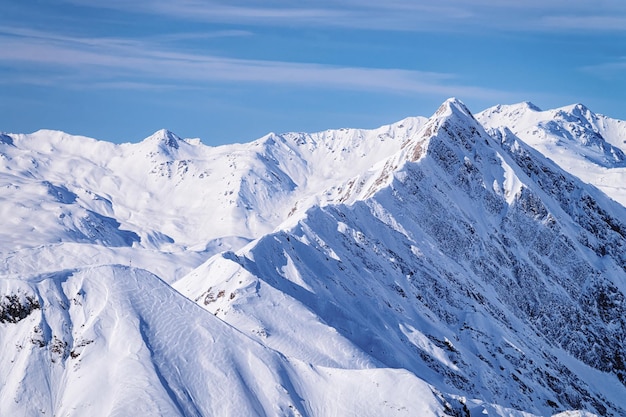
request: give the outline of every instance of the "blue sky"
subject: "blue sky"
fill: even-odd
[[[45,127],[115,142],[136,142],[164,127],[183,137],[199,137],[208,145],[250,141],[270,132],[302,131],[311,132],[329,128],[352,127],[372,128],[415,115],[430,116],[447,97],[459,97],[474,113],[493,105],[530,101],[542,108],[552,108],[579,102],[613,118],[626,119],[626,2],[622,0],[515,0],[442,0],[436,1],[308,0],[292,1],[108,0],[0,0],[0,132],[28,133]]]

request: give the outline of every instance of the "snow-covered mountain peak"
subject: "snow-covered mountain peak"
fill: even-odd
[[[528,101],[517,103],[518,104],[504,105],[500,104],[485,110],[477,114],[476,118],[481,121],[486,119],[495,120],[509,120],[517,122],[522,121],[528,118],[532,118],[534,113],[538,113],[542,112],[541,108]]]
[[[578,142],[584,143],[589,140],[589,132],[594,132],[597,136],[596,143],[600,140],[604,141],[600,131],[598,124],[600,120],[598,116],[583,104],[578,103],[548,111],[551,120],[540,122],[548,128],[553,128],[556,135],[558,135],[560,130],[564,129],[575,134],[580,132],[580,138]],[[576,140],[576,137],[570,137],[569,140]]]
[[[577,103],[566,106],[564,106],[555,110],[555,116],[562,117],[565,119],[572,120],[582,121],[582,119],[592,120],[597,119],[597,115],[588,108],[588,107],[581,103]]]
[[[453,170],[452,165],[465,165],[475,170],[475,165],[480,166],[484,165],[484,160],[499,162],[489,143],[492,139],[476,120],[468,108],[458,99],[452,98],[445,101],[429,119],[420,122],[419,127],[404,137],[400,150],[394,154],[378,161],[355,177],[349,179],[346,183],[327,192],[329,203],[342,203],[351,204],[371,197],[379,191],[389,186],[394,176],[403,171],[407,163],[416,163],[426,157],[438,164],[449,165],[446,169]],[[487,168],[485,181],[490,184],[494,181],[494,171]],[[502,178],[497,178],[496,182],[503,183]]]
[[[489,135],[465,105],[456,99],[452,99],[445,102],[424,127],[421,132],[422,137],[416,141],[415,149],[408,160],[413,162],[418,160],[415,156],[422,154],[425,158],[419,167],[408,171],[418,169],[428,174],[423,175],[440,177],[440,182],[449,181],[451,186],[469,193],[476,198],[482,198],[489,193],[495,192],[500,198],[504,198],[510,205],[524,186],[518,177],[520,173],[515,170],[500,148],[499,142]],[[447,177],[442,177],[442,172]]]
[[[626,136],[626,127],[611,119],[594,113],[582,104],[575,104],[547,111],[537,111],[518,104],[511,106],[496,106],[477,114],[477,118],[486,129],[493,131],[506,127],[524,141],[586,181],[590,181],[589,171],[594,171],[593,176],[597,176],[598,168],[607,169],[626,168],[626,158],[623,141]]]
[[[525,101],[520,104],[531,110],[537,112],[541,112],[542,110],[542,109],[533,103],[529,101]]]
[[[458,99],[452,98],[445,101],[428,121],[414,139],[422,147],[426,146],[429,152],[435,152],[438,145],[432,141],[443,140],[449,142],[454,142],[463,148],[462,152],[469,151],[475,152],[476,138],[481,135],[486,136],[482,139],[488,140],[488,137],[481,126],[467,107]],[[415,154],[409,160],[416,160]]]
[[[84,157],[92,160],[98,158],[96,155],[100,154],[100,158],[110,155],[110,151],[117,146],[109,142],[99,141],[93,138],[77,135],[70,134],[62,131],[54,130],[42,129],[29,134],[10,134],[14,144],[18,148],[27,152],[34,152],[42,156],[48,156],[54,154],[60,154],[66,156]]]
[[[145,144],[151,147],[156,145],[159,151],[171,157],[181,146],[181,144],[186,145],[190,145],[184,141],[174,133],[166,129],[162,129],[157,131],[153,134],[142,141],[141,144]]]
[[[529,101],[524,101],[519,103],[510,105],[500,105],[496,106],[497,108],[506,109],[504,108],[514,109],[518,109],[526,111],[537,112],[541,112],[543,111],[540,107]]]
[[[466,107],[464,103],[457,99],[452,98],[445,101],[432,116],[424,126],[421,133],[422,135],[438,135],[443,130],[444,134],[451,135],[454,129],[459,129],[470,132],[466,136],[473,136],[477,131],[484,132],[482,125],[476,119],[470,110]]]
[[[471,112],[467,108],[463,102],[455,97],[451,97],[444,101],[440,107],[436,110],[435,115],[439,116],[449,114],[455,112],[459,112],[467,116],[471,116]]]

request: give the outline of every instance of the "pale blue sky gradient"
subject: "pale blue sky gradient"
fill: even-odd
[[[626,4],[623,0],[573,1],[556,0],[500,1],[441,0],[437,2],[396,0],[288,1],[110,0],[106,2],[94,0],[0,0],[0,131],[25,134],[45,127],[116,142],[135,142],[164,127],[183,137],[199,137],[208,145],[250,141],[268,132],[313,131],[344,127],[372,128],[414,115],[430,116],[447,97],[456,96],[476,112],[493,105],[530,101],[545,109],[580,102],[610,117],[626,119]]]

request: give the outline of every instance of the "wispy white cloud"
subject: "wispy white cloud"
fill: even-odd
[[[175,42],[193,40],[197,40],[219,38],[231,38],[248,37],[253,35],[253,32],[242,30],[221,30],[223,31],[203,32],[191,32],[175,33],[159,34],[150,36],[150,40],[157,42]]]
[[[594,75],[598,77],[612,79],[610,78],[620,77],[622,80],[626,71],[626,56],[618,60],[612,62],[608,62],[595,65],[591,65],[587,66],[581,68],[581,70],[587,73]]]
[[[263,60],[242,59],[196,53],[183,53],[163,48],[161,43],[115,38],[85,38],[64,36],[24,29],[6,28],[0,31],[0,63],[18,68],[38,68],[44,80],[51,73],[57,74],[56,82],[95,88],[103,85],[127,89],[179,85],[182,89],[188,86],[216,83],[254,83],[364,91],[382,91],[395,94],[411,94],[416,93],[451,96],[455,95],[497,100],[506,96],[505,92],[473,86],[459,84],[453,74],[386,68],[372,68]],[[15,80],[26,80],[16,76]]]
[[[111,0],[104,2],[93,0],[65,0],[84,6],[116,9],[136,13],[156,14],[174,18],[198,21],[217,22],[245,25],[270,25],[336,27],[414,31],[432,30],[447,31],[463,30],[469,27],[524,31],[549,30],[581,30],[590,31],[625,30],[626,4],[623,0],[605,0],[599,3],[586,0],[529,0],[525,1],[513,0],[440,0],[436,2],[428,0],[390,0],[384,1],[362,0],[344,0],[292,1],[280,0],[261,2],[246,0],[137,0],[131,2],[124,0]]]
[[[614,31],[622,31],[626,32],[626,15],[619,16],[603,15],[587,15],[583,16],[561,15],[543,17],[538,21],[541,27],[557,30]]]

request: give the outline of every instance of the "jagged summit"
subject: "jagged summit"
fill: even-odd
[[[463,102],[455,98],[452,98],[445,101],[433,115],[430,120],[437,119],[445,119],[448,124],[454,122],[459,124],[459,126],[479,126],[473,114],[466,106]]]
[[[595,132],[599,134],[600,133],[598,125],[599,117],[587,107],[582,104],[579,103],[562,107],[551,111],[551,115],[555,120],[557,122],[573,124],[579,125],[587,130]]]
[[[520,103],[525,106],[529,109],[536,112],[541,112],[542,110],[542,109],[533,103],[529,101],[525,101],[525,102]]]
[[[334,187],[325,193],[328,197],[327,202],[351,204],[368,199],[390,186],[396,177],[405,177],[413,168],[406,165],[416,164],[433,175],[433,164],[449,172],[462,168],[467,175],[485,175],[483,182],[487,184],[499,184],[499,190],[509,195],[514,187],[505,181],[504,171],[500,164],[502,159],[491,146],[493,139],[488,135],[469,110],[459,99],[451,98],[442,104],[431,118],[427,119],[415,133],[404,140],[400,149],[394,154],[379,161],[370,168],[338,187]],[[485,172],[479,174],[479,168]]]
[[[416,161],[432,147],[437,145],[431,143],[433,138],[437,138],[441,135],[448,137],[452,140],[460,140],[462,141],[471,140],[475,133],[483,130],[465,104],[456,98],[450,98],[444,102],[428,120],[423,126],[419,132],[402,146],[406,149],[400,158],[410,161]],[[466,132],[460,138],[459,134],[461,131]],[[472,146],[469,143],[464,146]]]
[[[460,113],[466,116],[473,117],[471,113],[462,101],[454,97],[445,100],[435,113],[435,116],[442,116],[456,113]]]
[[[592,112],[588,107],[581,103],[576,103],[556,109],[556,113],[562,112],[562,114],[571,114],[575,116],[588,116],[595,117],[595,113]]]
[[[182,139],[172,132],[166,129],[162,129],[157,131],[153,134],[145,139],[144,138],[144,142],[151,143],[157,143],[161,146],[163,150],[179,149]]]

